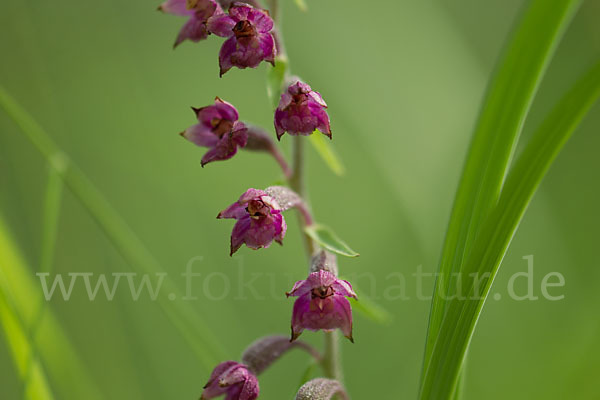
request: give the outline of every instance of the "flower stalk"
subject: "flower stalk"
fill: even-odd
[[[287,296],[295,297],[291,321],[291,341],[282,336],[270,336],[257,340],[243,354],[241,362],[226,361],[216,366],[202,394],[202,399],[206,400],[224,395],[231,400],[255,400],[259,395],[258,374],[291,348],[300,348],[308,352],[321,366],[324,377],[307,382],[298,393],[299,398],[313,399],[348,398],[343,386],[338,328],[352,343],[352,309],[348,298],[357,298],[350,283],[338,278],[336,254],[348,255],[314,232],[315,224],[309,207],[306,180],[305,137],[319,131],[331,140],[332,136],[327,106],[320,94],[299,78],[291,76],[280,28],[280,10],[278,0],[265,0],[267,8],[263,7],[263,0],[167,0],[158,8],[165,12],[189,18],[177,37],[176,45],[186,40],[196,42],[207,39],[209,35],[225,38],[219,54],[220,77],[234,67],[238,69],[255,68],[264,61],[274,65],[269,77],[268,93],[273,99],[275,133],[278,141],[287,132],[292,145],[290,166],[269,133],[259,127],[242,122],[234,106],[217,97],[213,105],[193,109],[199,122],[181,133],[183,137],[199,146],[208,148],[201,161],[202,166],[210,162],[229,160],[241,149],[268,153],[276,160],[289,186],[271,186],[263,190],[249,188],[233,203],[218,214],[217,219],[235,219],[230,241],[230,256],[244,246],[255,250],[269,247],[274,242],[282,245],[288,227],[282,212],[296,207],[309,267],[307,279],[297,282]],[[324,348],[322,356],[311,347],[296,340],[305,329],[315,331],[324,330]],[[320,245],[334,252],[322,250]]]
[[[303,200],[304,209],[299,209],[303,215],[299,217],[299,223],[302,233],[307,258],[310,260],[314,254],[318,251],[319,247],[309,235],[303,231],[308,221],[312,221],[312,218],[307,220],[306,215],[310,216],[308,202],[308,198],[305,183],[305,158],[304,151],[305,139],[301,136],[292,136],[292,173],[288,181],[290,188],[296,192]],[[339,345],[339,336],[336,330],[329,332],[324,332],[324,349],[321,364],[325,377],[334,379],[342,383],[341,359]],[[280,56],[286,57],[284,44],[281,36],[279,7],[278,0],[267,0],[275,23],[272,31],[278,50]],[[289,75],[289,67],[286,71],[286,75]]]

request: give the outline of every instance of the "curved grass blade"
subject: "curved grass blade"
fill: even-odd
[[[308,7],[306,1],[304,0],[294,0],[294,2],[299,9],[304,12],[308,11]]]
[[[4,291],[0,289],[0,325],[3,326],[8,346],[11,351],[15,365],[20,376],[24,383],[24,399],[33,400],[51,400],[54,398],[50,389],[45,371],[33,350],[33,346],[26,334],[26,330],[13,307],[10,306],[6,298]]]
[[[459,371],[478,319],[496,273],[529,203],[548,169],[583,117],[600,96],[600,62],[584,75],[559,102],[538,128],[522,153],[515,162],[508,175],[497,206],[490,214],[473,246],[473,250],[466,263],[465,270],[472,271],[480,277],[489,274],[483,285],[474,285],[471,278],[466,277],[462,282],[469,300],[451,300],[448,306],[446,315],[441,325],[439,333],[425,378],[421,395],[421,399],[445,399],[455,390]]]
[[[424,359],[423,374],[429,367],[430,359],[446,309],[447,299],[451,296],[450,289],[456,286],[455,272],[459,272],[472,249],[474,239],[478,236],[482,223],[496,204],[502,187],[515,146],[536,91],[557,45],[581,0],[532,0],[524,11],[523,15],[505,49],[488,88],[474,133],[457,192],[444,243],[431,311]],[[423,387],[423,397],[429,391]]]
[[[0,105],[26,136],[43,155],[65,184],[91,215],[126,261],[139,272],[149,274],[164,273],[161,266],[133,231],[87,177],[58,147],[49,136],[21,106],[0,86]],[[222,358],[222,348],[205,323],[201,321],[197,312],[189,302],[173,302],[168,300],[166,296],[158,296],[158,303],[188,343],[204,366],[209,370]],[[171,280],[165,279],[163,287],[167,292],[175,294],[177,298],[183,297],[181,291]]]
[[[41,294],[35,287],[30,268],[28,268],[20,251],[7,228],[2,215],[0,215],[0,318],[5,329],[19,372],[25,383],[26,396],[31,399],[42,399],[53,398],[47,382],[51,381],[65,393],[72,394],[74,398],[84,398],[93,400],[102,398],[101,393],[93,382],[51,310],[47,307],[43,318],[40,322],[35,337],[27,333],[36,316]]]

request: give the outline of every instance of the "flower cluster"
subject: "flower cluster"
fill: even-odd
[[[316,130],[320,131],[331,139],[331,131],[329,117],[326,111],[327,105],[318,92],[312,90],[309,85],[296,79],[281,96],[280,102],[275,114],[275,127],[278,140],[286,131],[291,135],[310,135]]]
[[[306,280],[298,281],[287,295],[298,297],[294,304],[291,327],[292,333],[292,341],[298,338],[304,329],[315,330],[331,330],[339,328],[345,336],[353,343],[352,330],[352,313],[350,304],[346,297],[357,298],[349,282],[339,279],[332,273],[325,269],[310,273]]]
[[[168,0],[159,6],[160,11],[189,18],[181,29],[175,42],[175,48],[186,39],[195,42],[206,39],[210,33],[227,39],[221,48],[219,55],[219,63],[221,76],[234,66],[243,69],[248,67],[256,68],[262,61],[266,61],[274,65],[276,53],[275,39],[271,33],[274,23],[267,11],[252,6],[241,2],[235,2],[229,8],[226,14],[220,5],[213,0]]]
[[[282,213],[282,209],[275,199],[271,197],[264,191],[250,188],[239,199],[239,200],[218,214],[217,219],[228,218],[237,220],[231,236],[230,255],[232,255],[244,244],[250,248],[255,249],[268,248],[274,240],[281,245],[287,229],[286,223]]]
[[[248,138],[247,129],[244,123],[238,121],[238,112],[231,104],[216,97],[214,105],[198,108],[192,108],[198,120],[198,124],[193,125],[181,133],[183,137],[199,146],[206,147],[210,149],[202,158],[201,162],[202,166],[210,162],[220,160],[226,160],[234,156],[237,152],[237,148],[246,146]]]
[[[273,156],[280,166],[289,186],[272,186],[262,190],[250,187],[232,204],[217,215],[217,219],[235,219],[230,239],[230,256],[244,246],[254,250],[270,247],[274,241],[282,245],[288,228],[283,213],[292,207],[299,211],[301,225],[310,227],[314,222],[306,201],[291,188],[296,187],[301,169],[297,159],[293,169],[289,167],[277,144],[264,129],[242,122],[236,107],[217,97],[214,103],[200,108],[192,108],[198,122],[181,132],[181,136],[198,146],[208,149],[201,159],[201,165],[230,159],[242,149],[266,152]],[[206,400],[225,395],[227,400],[255,400],[259,394],[258,375],[285,352],[294,347],[302,348],[324,366],[332,360],[323,360],[317,351],[297,339],[304,330],[331,331],[338,329],[352,342],[352,310],[348,298],[357,298],[350,283],[338,278],[336,255],[319,248],[317,241],[310,240],[309,248],[313,251],[309,276],[304,280],[298,281],[286,295],[296,297],[291,316],[291,339],[283,336],[269,336],[258,340],[245,351],[240,362],[226,361],[216,366],[202,392],[201,399]],[[256,68],[263,60],[275,66],[277,51],[277,32],[269,12],[259,7],[260,1],[234,2],[222,0],[167,0],[158,8],[167,13],[188,17],[175,40],[175,47],[187,40],[197,43],[212,34],[226,39],[219,52],[220,77],[232,68]],[[318,130],[331,139],[332,135],[327,105],[320,94],[300,79],[287,77],[287,64],[283,63],[285,74],[279,83],[281,94],[273,116],[275,135],[279,141],[285,133],[295,136],[307,136]],[[323,393],[324,398],[329,398],[335,393],[343,398],[348,398],[341,383],[330,379],[319,378],[304,384],[296,398],[312,398],[311,393]]]

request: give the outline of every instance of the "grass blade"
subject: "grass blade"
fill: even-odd
[[[126,261],[140,273],[156,274],[163,271],[161,266],[127,224],[87,177],[58,147],[49,136],[35,121],[4,89],[0,86],[0,105],[26,136],[43,155],[65,184],[91,215]],[[210,370],[222,356],[223,351],[219,343],[207,327],[208,325],[202,322],[197,312],[189,302],[170,302],[166,296],[158,296],[158,303],[188,343],[204,366]],[[165,278],[163,288],[178,298],[183,297],[182,293],[171,280]]]
[[[47,307],[35,337],[27,334],[35,316],[41,296],[33,281],[31,269],[27,267],[21,252],[12,238],[6,226],[2,215],[0,215],[0,319],[5,330],[18,370],[24,381],[26,397],[32,399],[49,399],[53,397],[48,386],[49,380],[62,390],[63,395],[67,393],[75,398],[98,399],[103,397],[93,382],[51,310]]]
[[[532,197],[549,167],[583,117],[600,96],[600,63],[598,63],[574,85],[572,89],[563,97],[542,123],[529,142],[522,154],[518,157],[508,175],[498,203],[483,226],[465,266],[465,271],[473,271],[480,276],[490,273],[484,285],[475,286],[470,278],[464,278],[462,282],[469,300],[451,300],[447,308],[447,312],[440,328],[439,334],[424,381],[422,398],[441,399],[448,398],[455,388],[459,371],[484,303],[503,257]]]
[[[8,346],[10,349],[16,366],[21,379],[25,382],[24,389],[24,398],[32,400],[51,400],[54,398],[48,384],[46,374],[41,364],[33,350],[33,346],[26,334],[26,330],[22,323],[19,319],[15,310],[9,303],[3,290],[0,288],[0,324],[3,326]]]
[[[532,0],[527,7],[508,44],[492,78],[478,120],[457,191],[442,253],[439,270],[440,274],[436,285],[430,318],[424,360],[423,377],[427,373],[433,348],[446,312],[450,289],[456,286],[455,272],[460,271],[471,251],[474,240],[478,235],[482,223],[496,205],[518,137],[536,91],[557,44],[579,4],[580,0]],[[422,398],[428,398],[429,383],[423,382]]]
[[[56,241],[63,185],[59,174],[55,169],[51,168],[48,174],[48,179],[43,207],[42,236],[42,244],[40,260],[40,272],[50,272],[54,256],[54,250]],[[61,161],[56,161],[57,166]]]

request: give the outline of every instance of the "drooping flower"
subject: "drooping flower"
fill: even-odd
[[[348,281],[338,279],[335,275],[325,269],[310,273],[306,280],[298,281],[286,296],[298,296],[294,304],[291,324],[292,334],[291,341],[298,338],[304,329],[315,330],[332,330],[339,327],[346,338],[353,342],[352,331],[352,314],[350,302],[345,297],[357,297]]]
[[[211,148],[202,158],[201,162],[202,166],[212,161],[225,160],[234,156],[237,152],[238,147],[244,147],[247,142],[247,131],[246,127],[242,122],[238,121],[238,113],[234,106],[227,102],[217,97],[214,104],[209,106],[197,109],[193,108],[199,123],[190,127],[180,134],[184,137],[199,146]]]
[[[182,27],[175,41],[174,47],[176,47],[185,40],[189,40],[193,42],[197,42],[206,38],[210,33],[207,28],[207,23],[210,17],[214,15],[224,14],[222,10],[215,0],[168,0],[159,5],[159,10],[168,13],[180,16],[184,16],[188,17],[188,21]]]
[[[232,361],[226,361],[216,366],[211,375],[209,380],[205,386],[200,399],[207,400],[226,394],[226,400],[253,400],[257,398],[259,393],[259,386],[257,378],[248,369],[245,365]]]
[[[310,135],[317,129],[327,136],[331,139],[331,130],[329,117],[326,110],[327,106],[319,93],[312,90],[310,86],[296,79],[281,96],[278,108],[276,110],[274,120],[278,140],[286,131],[291,135]]]
[[[281,245],[287,229],[287,226],[282,214],[283,210],[274,198],[270,196],[264,191],[250,188],[239,199],[239,200],[218,214],[217,218],[232,218],[237,220],[232,232],[231,239],[230,256],[235,252],[244,244],[251,249],[268,248],[274,240]]]
[[[248,67],[255,68],[264,60],[274,65],[276,51],[274,38],[270,32],[273,28],[273,21],[267,11],[255,8],[245,3],[235,2],[229,9],[228,14],[215,14],[208,22],[209,31],[219,36],[228,38],[221,48],[219,56],[220,74],[221,76],[234,66],[243,69]]]

